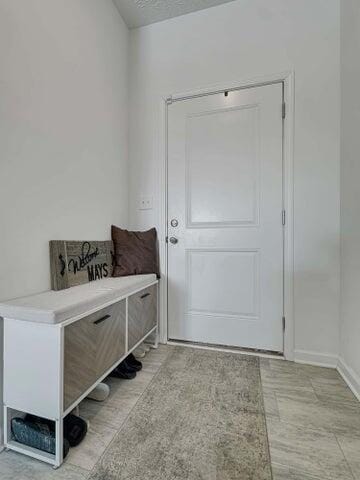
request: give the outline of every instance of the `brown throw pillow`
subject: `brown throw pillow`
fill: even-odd
[[[141,274],[148,274],[155,273],[160,279],[160,273],[158,257],[157,240],[157,233],[155,228],[143,232],[137,231],[130,231],[122,229],[113,225],[111,229],[111,233],[114,246],[114,260],[113,277]]]

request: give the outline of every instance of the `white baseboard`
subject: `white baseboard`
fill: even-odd
[[[337,355],[333,354],[327,354],[309,351],[301,350],[295,350],[294,355],[294,361],[297,363],[307,364],[312,365],[329,368],[336,368],[338,363],[338,359]]]
[[[339,357],[338,362],[337,369],[342,377],[359,401],[360,401],[360,378],[354,370],[346,364],[343,358]]]

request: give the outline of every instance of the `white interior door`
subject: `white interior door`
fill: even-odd
[[[168,339],[279,351],[283,351],[283,236],[282,213],[283,208],[282,179],[282,105],[283,101],[282,84],[275,84],[207,96],[174,102],[168,110]]]

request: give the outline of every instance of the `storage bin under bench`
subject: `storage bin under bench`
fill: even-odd
[[[53,291],[0,304],[0,316],[4,317],[4,391],[5,447],[21,452],[52,464],[57,468],[63,462],[63,418],[134,349],[151,334],[155,333],[155,344],[157,344],[158,314],[158,282],[155,275],[139,275],[130,277],[111,278],[57,292]],[[56,422],[56,454],[52,455],[17,443],[11,436],[11,419],[18,414],[30,413]]]

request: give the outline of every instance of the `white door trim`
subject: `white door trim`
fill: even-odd
[[[167,231],[167,204],[168,194],[167,190],[168,172],[167,143],[167,114],[169,98],[172,101],[236,89],[246,88],[281,82],[284,86],[284,100],[286,104],[286,115],[284,120],[283,139],[283,188],[284,208],[286,212],[286,222],[284,230],[284,313],[286,321],[284,340],[284,357],[288,360],[294,360],[295,329],[294,322],[293,279],[294,275],[294,240],[293,229],[294,223],[293,190],[294,181],[293,176],[294,117],[295,98],[294,91],[295,76],[293,71],[265,76],[224,83],[180,93],[168,93],[161,96],[160,105],[160,125],[158,150],[160,161],[160,182],[159,187],[160,209],[160,225],[159,238],[162,279],[160,283],[160,341],[166,344],[168,340],[167,274],[168,270],[167,259],[167,245],[166,241]]]

